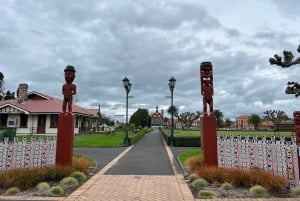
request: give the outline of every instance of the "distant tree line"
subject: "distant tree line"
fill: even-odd
[[[0,100],[4,100],[15,99],[15,93],[10,91],[9,90],[5,92],[4,83],[4,76],[2,72],[0,72]]]

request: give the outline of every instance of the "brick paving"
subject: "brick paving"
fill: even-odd
[[[110,169],[118,164],[122,158],[126,156],[136,145],[126,148],[116,157],[105,166],[95,175],[73,193],[67,197],[36,197],[14,196],[0,196],[0,200],[4,201],[5,200],[9,201],[14,200],[39,201],[37,200],[46,201],[51,201],[53,200],[62,201],[135,201],[200,201],[204,199],[194,199],[194,198],[181,172],[176,167],[176,161],[170,148],[164,143],[163,146],[164,146],[172,168],[174,173],[173,175],[148,175],[144,174],[140,175],[122,175],[118,173],[116,174],[105,174]],[[231,198],[221,199],[208,199],[214,201],[300,201],[300,198],[273,198],[267,199]]]

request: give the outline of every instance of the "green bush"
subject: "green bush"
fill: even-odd
[[[179,147],[199,147],[201,145],[201,141],[200,134],[199,132],[199,136],[189,136],[179,137],[175,135],[174,138],[174,146]],[[166,134],[164,129],[161,129],[161,131],[165,140],[168,145],[170,144],[170,137],[167,133]]]
[[[190,174],[188,178],[189,180],[189,181],[193,182],[194,180],[199,178],[200,177],[196,174]]]
[[[265,198],[269,196],[269,195],[267,191],[264,187],[259,185],[254,185],[256,186],[251,187],[249,191],[251,196],[257,198]]]
[[[223,190],[232,190],[233,188],[232,184],[231,184],[227,182],[226,182],[222,184],[221,187]]]
[[[59,184],[64,187],[68,188],[69,187],[78,186],[79,184],[79,182],[77,181],[78,180],[72,177],[67,177],[63,179],[62,179]]]
[[[16,195],[20,193],[20,189],[17,187],[12,187],[10,188],[5,191],[5,195],[10,195],[8,196]]]
[[[198,192],[198,196],[201,198],[212,198],[217,195],[216,194],[214,191],[210,190],[201,190]]]
[[[205,179],[201,178],[197,178],[199,179],[195,179],[192,183],[192,186],[195,187],[204,188],[202,187],[208,186],[208,183]]]
[[[50,188],[50,185],[46,182],[42,182],[38,183],[36,187],[37,189],[42,191],[47,190],[51,189]]]
[[[55,186],[51,187],[48,191],[51,195],[57,195],[55,196],[59,195],[63,195],[64,193],[64,191],[62,187],[60,186]]]
[[[298,186],[299,187],[295,187],[291,189],[291,194],[294,195],[299,196],[300,194],[300,187]]]
[[[87,177],[84,173],[77,171],[75,172],[74,172],[69,176],[74,178],[80,183],[82,183],[86,181]]]

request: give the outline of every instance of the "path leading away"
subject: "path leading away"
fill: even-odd
[[[153,131],[145,136],[133,146],[131,150],[104,174],[107,175],[174,175],[174,174],[167,152],[163,143],[162,136],[159,131]]]
[[[107,165],[75,192],[65,199],[65,201],[71,201],[75,200],[82,201],[114,201],[118,200],[127,201],[131,201],[135,200],[140,201],[195,201],[182,175],[176,169],[174,165],[175,161],[171,151],[168,146],[165,145],[160,132],[158,131],[152,131],[135,144],[129,147]]]

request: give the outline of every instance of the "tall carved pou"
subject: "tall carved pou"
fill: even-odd
[[[296,137],[296,144],[299,145],[300,145],[300,111],[295,111],[293,112],[294,120],[294,130]]]
[[[207,110],[207,105],[209,105],[209,109],[210,115],[213,115],[213,93],[214,95],[213,86],[213,67],[211,63],[212,62],[202,62],[200,65],[200,69],[201,87],[201,93],[203,97],[203,115],[208,115]]]

